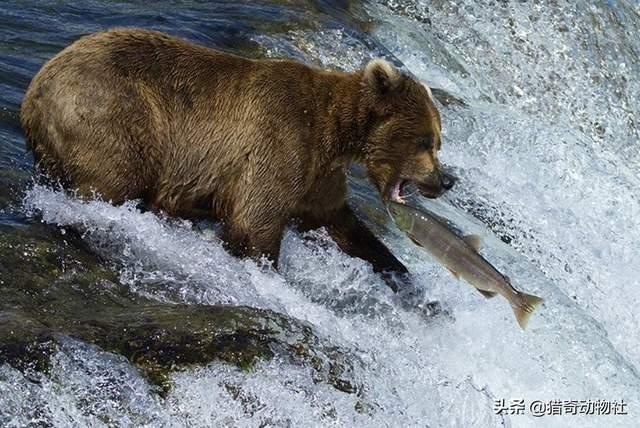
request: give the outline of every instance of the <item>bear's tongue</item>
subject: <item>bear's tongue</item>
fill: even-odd
[[[405,201],[402,192],[404,185],[407,181],[403,179],[401,179],[396,182],[392,188],[390,198],[392,201],[405,204]]]

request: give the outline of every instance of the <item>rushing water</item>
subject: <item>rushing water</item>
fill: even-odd
[[[348,394],[316,380],[308,369],[276,357],[246,371],[219,362],[173,374],[173,389],[163,398],[123,357],[71,338],[64,338],[47,374],[27,376],[8,364],[0,366],[0,425],[227,426],[636,426],[640,410],[640,267],[637,243],[640,239],[640,83],[640,4],[636,1],[401,1],[215,2],[61,1],[4,1],[0,21],[0,184],[12,188],[13,200],[25,198],[0,211],[0,223],[22,229],[40,220],[54,228],[79,230],[88,245],[118,271],[121,286],[166,303],[247,305],[271,309],[308,323],[318,335],[350,351],[358,361],[351,376],[362,386],[359,394]],[[26,189],[32,161],[26,153],[17,118],[20,100],[30,79],[44,61],[80,35],[99,29],[125,25],[160,29],[217,48],[253,56],[287,56],[325,67],[353,70],[372,57],[384,55],[424,81],[464,101],[441,107],[444,130],[443,158],[461,176],[458,186],[439,201],[419,201],[454,221],[462,230],[484,236],[483,252],[521,288],[546,299],[525,333],[518,329],[508,304],[501,298],[486,300],[421,252],[390,224],[370,187],[356,175],[351,179],[351,201],[410,268],[416,289],[395,297],[365,262],[347,257],[319,230],[311,241],[290,230],[285,236],[280,273],[229,256],[206,226],[172,221],[129,205],[115,207],[101,201],[86,203],[41,187]],[[534,400],[625,400],[627,416],[532,416],[528,404]],[[495,415],[494,399],[525,399],[525,415]],[[410,308],[431,300],[439,300],[449,315],[429,318]]]

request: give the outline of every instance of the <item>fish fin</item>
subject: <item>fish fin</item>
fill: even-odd
[[[497,292],[488,291],[479,289],[477,289],[485,298],[489,299],[495,297],[497,294]]]
[[[477,252],[480,250],[481,241],[481,237],[480,236],[475,234],[470,234],[472,235],[467,235],[463,237],[464,242],[468,244],[471,247]]]
[[[516,317],[518,323],[523,330],[526,329],[529,319],[536,307],[544,301],[542,298],[524,293],[520,293],[520,299],[521,303],[518,305],[513,305],[513,310]]]
[[[446,269],[449,270],[449,271],[455,278],[459,280],[460,279],[459,274],[455,271],[449,268]]]

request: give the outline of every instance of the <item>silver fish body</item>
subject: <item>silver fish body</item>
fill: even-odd
[[[399,229],[406,233],[411,240],[430,254],[458,278],[462,278],[476,288],[487,298],[500,294],[508,300],[512,307],[519,325],[524,329],[535,308],[543,301],[541,298],[518,291],[511,284],[510,280],[493,266],[478,252],[479,246],[479,238],[473,235],[462,237],[455,233],[441,220],[434,214],[424,210],[419,210],[401,203],[391,201],[388,205],[389,211]]]

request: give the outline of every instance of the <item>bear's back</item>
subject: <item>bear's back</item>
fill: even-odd
[[[306,105],[314,105],[310,89],[316,72],[302,64],[286,60],[252,60],[220,52],[154,31],[138,29],[116,29],[83,37],[52,58],[34,77],[23,101],[21,119],[27,140],[39,165],[48,173],[88,195],[95,190],[116,203],[128,198],[154,199],[162,190],[158,186],[173,187],[184,181],[207,183],[215,179],[210,175],[232,165],[234,169],[230,175],[240,175],[248,153],[288,153],[290,148],[284,146],[258,147],[277,140],[286,144],[302,130],[309,133]]]

